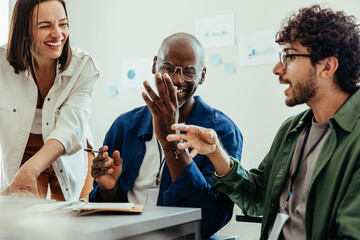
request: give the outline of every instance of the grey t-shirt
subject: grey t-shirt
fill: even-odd
[[[316,123],[313,119],[303,155],[302,160],[297,177],[296,177],[288,204],[288,208],[289,218],[283,228],[279,239],[306,239],[305,228],[305,218],[306,206],[310,184],[315,164],[321,150],[331,131],[329,127],[326,133],[318,144],[308,157],[304,160],[309,151],[319,138],[326,127],[328,123]],[[290,173],[286,180],[283,191],[280,197],[280,207],[284,207],[290,189],[291,177],[294,173],[297,166],[300,153],[306,133],[306,128],[302,131],[297,144],[294,153],[290,168]]]

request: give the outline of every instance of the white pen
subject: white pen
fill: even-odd
[[[83,150],[87,152],[98,153],[102,153],[103,151],[94,150],[90,148],[86,148]]]

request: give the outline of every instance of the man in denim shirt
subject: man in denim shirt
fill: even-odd
[[[132,202],[143,204],[163,206],[194,207],[202,209],[201,231],[202,237],[208,237],[215,233],[231,219],[233,208],[233,202],[224,193],[216,194],[210,190],[214,168],[206,156],[199,156],[190,159],[188,151],[177,149],[176,143],[167,141],[166,136],[175,131],[171,130],[171,124],[178,123],[196,124],[205,127],[213,128],[218,134],[227,152],[239,159],[241,158],[242,136],[238,128],[228,117],[218,110],[211,108],[198,96],[194,96],[197,87],[204,82],[206,71],[204,64],[204,50],[200,43],[194,36],[184,33],[175,33],[164,40],[157,54],[154,58],[152,71],[155,75],[157,94],[151,89],[148,83],[143,82],[147,93],[143,92],[143,97],[147,105],[123,114],[116,119],[105,137],[104,146],[99,150],[104,151],[94,159],[92,167],[92,175],[95,179],[94,188],[90,195],[90,201]]]

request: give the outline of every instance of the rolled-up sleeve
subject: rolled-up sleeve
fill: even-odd
[[[65,155],[70,155],[76,152],[82,148],[81,142],[83,138],[90,114],[90,107],[94,93],[94,89],[95,83],[99,76],[99,72],[93,59],[89,56],[86,55],[81,58],[75,57],[73,58],[72,63],[66,71],[57,78],[58,82],[54,83],[61,86],[55,91],[53,96],[46,99],[50,101],[53,97],[55,112],[48,111],[49,115],[42,118],[49,118],[49,121],[42,125],[46,130],[52,129],[46,139],[56,139],[65,147]],[[56,98],[56,92],[58,92],[58,98]],[[49,129],[46,127],[50,124]]]

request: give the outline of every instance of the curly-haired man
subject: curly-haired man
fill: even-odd
[[[360,91],[358,86],[360,75],[360,30],[355,18],[344,13],[322,8],[318,4],[307,8],[301,9],[284,20],[276,40],[283,48],[280,54],[280,60],[273,69],[274,74],[278,75],[280,84],[290,85],[285,91],[286,98],[285,102],[289,107],[305,103],[311,108],[286,120],[279,130],[268,153],[257,169],[245,170],[235,158],[229,156],[222,148],[215,131],[194,126],[182,125],[173,125],[173,130],[181,130],[187,133],[169,135],[168,140],[187,140],[177,145],[179,149],[192,148],[191,156],[203,153],[210,159],[216,169],[212,188],[219,192],[224,192],[249,215],[263,215],[261,239],[360,239]]]

